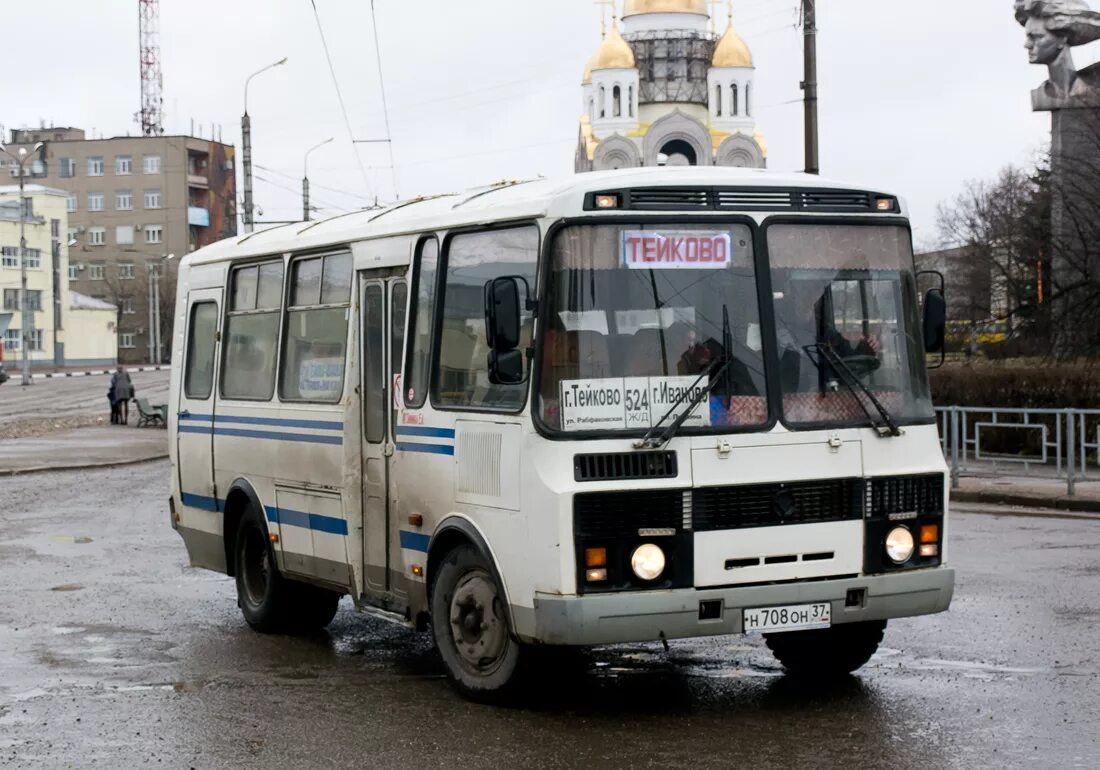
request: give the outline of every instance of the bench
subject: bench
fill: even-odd
[[[157,405],[151,406],[146,398],[137,398],[136,402],[139,414],[139,418],[138,427],[154,426],[167,427],[167,405]]]

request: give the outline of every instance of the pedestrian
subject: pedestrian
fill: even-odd
[[[114,381],[112,377],[112,381],[107,394],[110,408],[110,420],[111,424],[119,424],[119,411],[116,396]]]
[[[135,391],[130,376],[124,367],[120,365],[111,380],[111,388],[114,392],[114,403],[118,409],[118,424],[128,424],[128,403],[134,397]]]

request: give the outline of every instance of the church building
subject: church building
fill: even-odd
[[[707,0],[626,0],[621,26],[616,18],[586,70],[582,82],[584,106],[575,165],[577,172],[657,165],[710,165],[764,168],[768,149],[762,135],[756,131],[754,116],[754,66],[751,51],[733,27],[731,2],[727,30],[720,36],[712,31]]]

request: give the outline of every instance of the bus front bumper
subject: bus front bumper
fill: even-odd
[[[525,641],[555,645],[593,645],[743,633],[743,609],[827,602],[831,603],[833,624],[916,616],[946,611],[953,597],[955,570],[942,567],[910,572],[799,583],[706,589],[694,589],[571,596],[537,593],[533,609],[512,606],[516,634]],[[714,619],[700,619],[701,605],[706,601],[709,614],[714,614],[716,601],[721,608]]]

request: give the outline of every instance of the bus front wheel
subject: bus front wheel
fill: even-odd
[[[876,651],[883,638],[886,621],[869,621],[836,625],[826,629],[789,632],[765,635],[766,644],[788,673],[794,676],[819,679],[840,677],[852,673],[867,663]]]
[[[235,573],[239,607],[248,625],[260,633],[309,633],[327,626],[335,616],[340,598],[340,594],[310,585],[286,579],[279,573],[266,531],[256,511],[249,509],[242,518],[237,533],[235,552]]]
[[[485,559],[478,550],[469,545],[460,545],[449,552],[444,558],[433,581],[431,600],[432,634],[452,682],[460,692],[471,699],[489,701],[505,699],[515,691],[526,653],[522,644],[513,638],[509,627],[503,593]]]

